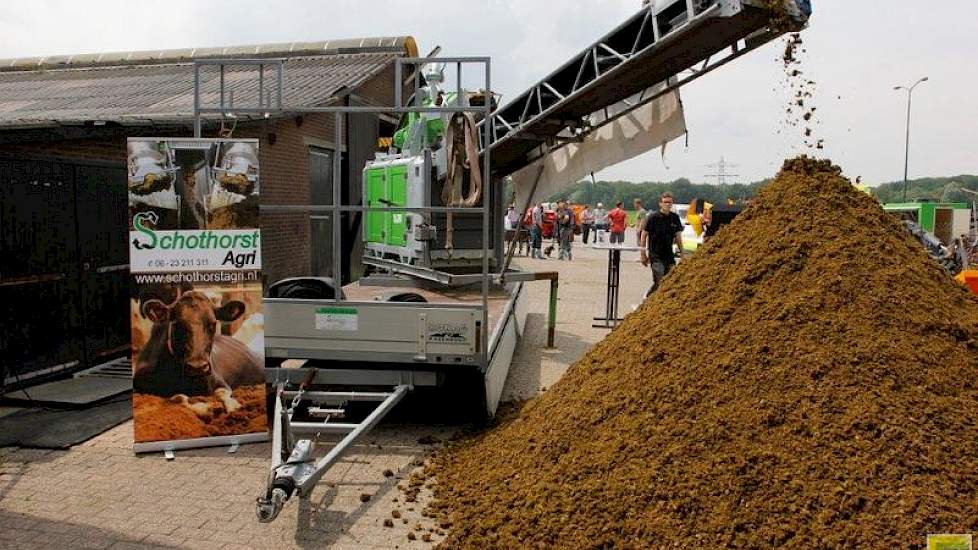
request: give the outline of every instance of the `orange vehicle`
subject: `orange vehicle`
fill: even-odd
[[[542,239],[550,239],[555,237],[556,233],[556,219],[555,204],[551,203],[543,203],[543,223],[541,235]],[[532,223],[532,207],[525,212],[523,223],[528,229]]]
[[[553,205],[545,205],[543,216],[543,226],[542,237],[545,239],[550,239],[556,237],[557,218],[555,209],[551,207]]]
[[[966,286],[973,294],[978,294],[978,270],[966,269],[956,276],[955,279],[960,283]]]
[[[574,213],[575,225],[575,231],[581,230],[580,229],[582,222],[581,216],[584,209],[584,204],[572,204],[571,207]]]
[[[555,232],[556,224],[556,203],[544,203],[544,223],[543,238],[552,238],[556,236]],[[584,209],[584,204],[570,204],[569,206],[574,213],[575,229],[575,234],[580,234],[581,230],[581,215]]]

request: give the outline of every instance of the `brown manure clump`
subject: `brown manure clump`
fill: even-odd
[[[803,158],[787,161],[777,179],[763,190],[754,205],[666,279],[663,288],[569,369],[561,381],[496,428],[449,447],[433,457],[427,475],[435,475],[433,514],[453,527],[442,545],[452,548],[777,548],[924,548],[927,533],[975,533],[978,522],[978,301],[951,280],[871,197],[857,191],[830,162]]]

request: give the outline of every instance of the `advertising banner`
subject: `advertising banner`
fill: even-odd
[[[261,440],[267,437],[259,209],[260,177],[257,140],[129,138],[128,143],[128,186],[133,383],[134,451],[141,452]]]

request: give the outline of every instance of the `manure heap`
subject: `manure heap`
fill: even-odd
[[[433,517],[451,529],[442,545],[452,548],[648,548],[675,547],[924,548],[927,533],[974,533],[978,528],[978,301],[954,283],[871,197],[857,191],[830,162],[803,158],[787,161],[775,181],[762,190],[755,204],[667,278],[661,290],[570,369],[561,381],[501,426],[434,455],[425,474],[435,476]]]

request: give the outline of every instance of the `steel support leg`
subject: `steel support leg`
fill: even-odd
[[[557,312],[557,301],[559,282],[557,277],[550,279],[550,293],[548,317],[547,348],[554,348],[555,344],[555,332]]]
[[[613,250],[611,264],[611,320],[612,326],[618,326],[618,322],[622,319],[618,315],[618,287],[621,280],[621,250]]]
[[[609,249],[609,256],[607,276],[607,286],[606,297],[605,316],[601,318],[595,316],[594,321],[601,321],[592,325],[595,328],[615,329],[622,320],[619,316],[619,297],[620,275],[621,250],[613,249]]]
[[[275,482],[282,463],[283,452],[287,449],[282,444],[290,439],[288,432],[289,426],[288,414],[283,405],[284,384],[279,383],[276,387],[275,404],[274,412],[271,418],[273,423],[271,451],[271,466],[264,496],[256,498],[256,513],[260,522],[265,523],[273,521],[278,515],[287,499],[291,496],[286,487],[276,487]]]

